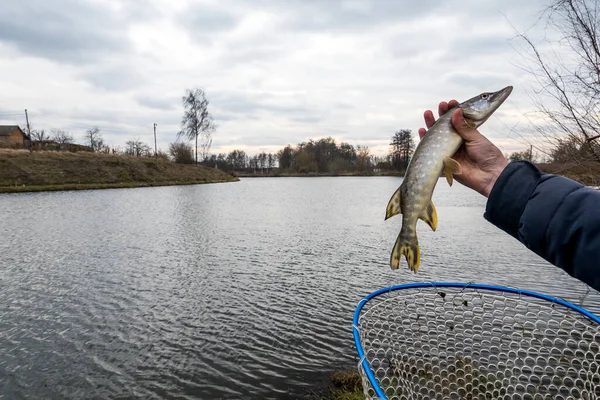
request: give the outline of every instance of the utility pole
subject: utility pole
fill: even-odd
[[[531,163],[532,161],[532,145],[530,144],[529,160]]]
[[[155,123],[154,123],[154,134],[155,150],[155,158],[157,158],[157,150],[156,133],[156,128],[157,124]]]
[[[29,139],[29,145],[30,153],[32,150],[32,143],[31,136],[30,125],[29,123],[27,109],[25,109],[25,114],[26,118],[27,128]]]
[[[28,117],[27,109],[25,109],[25,113],[27,126],[28,134],[31,135],[30,127]]]

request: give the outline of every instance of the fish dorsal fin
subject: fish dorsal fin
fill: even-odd
[[[453,175],[461,175],[462,171],[461,165],[455,160],[449,157],[444,159],[444,163],[443,172],[447,180],[449,185],[452,186],[453,180]]]
[[[401,191],[399,186],[398,188],[394,193],[389,201],[387,206],[386,209],[386,215],[385,220],[386,220],[396,215],[401,214],[402,210],[401,209]]]
[[[437,227],[438,219],[436,210],[434,205],[432,201],[429,204],[423,211],[419,218],[425,222],[430,226],[433,231],[436,231]]]

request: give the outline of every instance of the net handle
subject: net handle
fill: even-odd
[[[362,345],[360,342],[359,325],[360,313],[367,302],[377,296],[389,292],[414,288],[432,287],[434,288],[443,287],[480,289],[484,290],[505,292],[532,297],[559,304],[580,313],[590,319],[595,323],[600,324],[600,318],[594,314],[587,310],[574,304],[558,298],[531,291],[512,288],[503,286],[470,283],[452,282],[418,282],[396,285],[380,289],[365,296],[358,304],[353,317],[353,335],[355,344],[360,360],[359,365],[361,365],[377,395],[382,400],[387,400],[387,397],[376,380],[367,361]]]

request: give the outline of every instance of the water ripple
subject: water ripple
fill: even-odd
[[[422,249],[422,267],[418,275],[389,269],[388,258],[400,226],[399,218],[384,221],[383,214],[387,201],[399,183],[399,178],[289,178],[283,179],[249,179],[233,184],[75,192],[0,195],[0,398],[177,398],[188,399],[249,398],[300,398],[326,381],[327,373],[340,368],[355,368],[357,361],[352,336],[352,316],[358,300],[373,290],[399,283],[427,280],[475,281],[536,290],[582,304],[595,312],[600,312],[600,298],[595,290],[585,297],[587,287],[545,262],[482,218],[486,200],[456,184],[452,189],[440,184],[434,196],[440,226],[435,233],[422,223],[417,228]]]

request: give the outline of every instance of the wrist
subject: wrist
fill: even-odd
[[[503,158],[500,162],[496,164],[492,170],[491,170],[488,178],[488,182],[480,193],[488,198],[498,178],[504,170],[508,164],[507,160]]]

